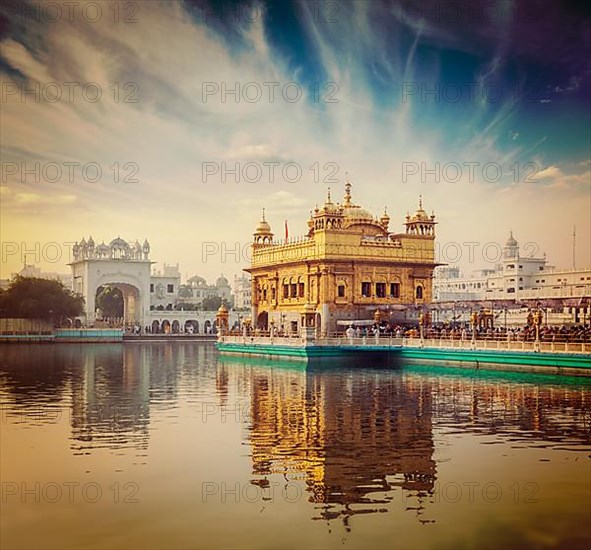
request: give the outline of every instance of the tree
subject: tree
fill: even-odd
[[[103,286],[100,290],[97,296],[96,305],[101,311],[104,318],[119,318],[123,317],[124,311],[123,295],[120,289],[112,286]]]
[[[202,306],[204,311],[217,311],[222,303],[222,299],[218,296],[210,296],[205,298],[204,298],[202,302]]]
[[[65,322],[69,318],[73,318],[82,314],[84,310],[84,301],[83,297],[66,288],[60,281],[31,277],[25,277],[17,276],[11,283],[8,289],[0,293],[0,317],[9,318],[20,318],[39,319],[59,325]]]

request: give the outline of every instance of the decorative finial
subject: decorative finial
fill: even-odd
[[[331,201],[331,196],[330,187],[328,187],[327,198],[327,202],[330,203]]]
[[[262,221],[266,221],[265,218],[265,208],[262,208]]]
[[[349,176],[347,171],[346,174],[345,195],[344,205],[346,206],[350,206],[351,204],[351,188],[352,186],[349,180]]]
[[[422,198],[422,194],[420,194],[419,197],[419,209],[422,209],[423,207]]]

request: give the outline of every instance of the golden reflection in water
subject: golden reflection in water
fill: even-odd
[[[566,449],[573,466],[565,467],[564,454],[552,456],[552,469],[536,470],[529,479],[523,469],[512,476],[525,481],[545,482],[553,476],[555,481],[540,490],[549,509],[566,509],[561,502],[581,476],[569,473],[580,457],[587,459],[591,440],[591,386],[588,381],[563,378],[412,367],[394,371],[363,369],[307,369],[222,360],[212,346],[183,344],[99,345],[101,346],[57,346],[4,347],[0,352],[0,381],[5,416],[22,415],[22,424],[55,423],[55,417],[29,415],[37,407],[62,407],[69,412],[63,430],[71,454],[95,454],[102,462],[109,453],[97,451],[130,448],[130,461],[135,465],[158,464],[144,488],[156,487],[163,463],[157,461],[159,453],[178,465],[193,464],[196,456],[175,451],[168,456],[153,434],[173,429],[177,420],[185,423],[178,434],[191,434],[198,448],[206,429],[228,439],[228,453],[240,454],[243,442],[248,445],[251,462],[228,473],[228,481],[243,474],[252,483],[263,487],[277,476],[287,476],[306,487],[305,518],[342,522],[348,530],[351,516],[406,509],[412,522],[445,522],[445,503],[434,501],[438,483],[454,480],[504,481],[509,478],[449,477],[470,464],[471,457],[481,461],[499,460],[499,453],[489,453],[482,444],[498,443],[524,449]],[[214,416],[210,425],[204,424],[202,411],[212,398],[231,410],[238,403],[247,405],[238,430]],[[442,460],[443,451],[457,469],[446,474],[447,458]],[[506,460],[509,467],[520,467],[516,455]],[[465,441],[472,445],[472,457],[464,456]],[[197,509],[202,503],[189,499],[186,505]],[[121,453],[112,458],[113,467],[118,467]],[[93,477],[98,466],[89,460]],[[560,485],[565,479],[571,484],[567,490]],[[476,442],[467,435],[485,436]],[[572,496],[573,507],[579,507],[576,495]],[[532,524],[539,525],[538,516],[532,515]],[[201,479],[197,468],[194,480]],[[536,464],[529,461],[527,471]],[[204,461],[205,472],[211,465]]]
[[[448,375],[443,371],[409,369],[395,374],[365,369],[361,376],[353,370],[324,371],[300,368],[242,366],[221,360],[218,364],[217,386],[221,401],[229,384],[249,385],[251,398],[249,432],[253,473],[252,483],[264,487],[269,484],[269,476],[275,474],[305,479],[310,502],[316,505],[320,515],[314,518],[326,520],[341,518],[347,528],[352,514],[387,512],[396,491],[403,491],[409,505],[407,509],[415,512],[420,522],[429,522],[423,518],[437,479],[437,469],[434,457],[434,428],[499,436],[502,441],[536,441],[538,447],[575,448],[591,443],[591,408],[589,387],[560,385],[561,380],[553,379],[557,386],[537,385],[540,379],[495,373]]]
[[[373,377],[366,372],[363,377],[355,377],[353,373],[312,373],[304,370],[256,368],[248,373],[251,398],[249,434],[254,477],[251,483],[263,486],[267,485],[271,474],[280,474],[305,481],[310,500],[320,510],[317,519],[327,520],[340,517],[347,526],[351,515],[362,513],[384,512],[394,489],[430,494],[436,477],[436,466],[433,456],[431,392],[423,387],[407,388],[399,375],[388,379],[378,374]],[[218,364],[218,372],[226,379],[233,365]]]

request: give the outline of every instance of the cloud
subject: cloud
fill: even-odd
[[[84,232],[107,242],[118,232],[149,237],[155,260],[181,262],[182,270],[211,276],[219,271],[219,264],[203,262],[195,251],[206,238],[227,241],[249,238],[264,206],[270,219],[290,218],[290,234],[305,234],[308,211],[323,200],[328,186],[335,200],[340,200],[345,170],[352,176],[354,199],[378,215],[387,204],[393,230],[401,230],[405,212],[415,207],[419,192],[437,213],[441,238],[458,240],[468,233],[477,238],[491,238],[491,231],[520,219],[539,221],[527,206],[545,212],[543,232],[556,234],[571,221],[572,205],[580,217],[587,171],[568,173],[561,162],[544,158],[545,138],[519,119],[519,106],[509,97],[497,102],[474,101],[455,111],[455,105],[414,95],[403,103],[398,92],[405,78],[419,82],[428,75],[444,76],[443,46],[463,55],[478,53],[470,76],[483,82],[497,77],[506,68],[507,52],[498,44],[482,49],[489,29],[472,42],[449,27],[372,2],[339,3],[335,22],[329,22],[303,2],[299,22],[277,38],[261,19],[223,35],[190,14],[183,3],[142,2],[137,24],[118,25],[83,21],[38,24],[32,20],[22,35],[14,33],[2,41],[0,84],[22,85],[21,74],[29,87],[40,84],[41,100],[16,93],[2,103],[2,161],[31,167],[35,163],[95,163],[101,167],[103,177],[95,183],[77,170],[72,181],[64,175],[58,182],[23,182],[18,174],[2,180],[2,233],[30,232],[65,241]],[[403,163],[414,162],[428,170],[452,162],[500,163],[506,175],[511,164],[529,162],[537,154],[544,184],[533,188],[505,179],[490,185],[479,172],[475,181],[468,181],[466,172],[454,183],[423,174],[403,183]],[[250,182],[241,169],[249,162],[279,162],[273,179],[263,169],[260,181]],[[204,163],[240,164],[237,177],[205,177]],[[59,101],[46,101],[50,83],[61,83],[63,95]],[[301,173],[295,182],[281,173],[286,163],[296,163]],[[94,81],[103,94],[98,102],[87,100]],[[564,247],[558,245],[549,251],[559,264]],[[64,82],[77,82],[70,102]],[[302,48],[284,42],[298,34]],[[254,102],[251,95],[261,90],[261,98]],[[294,92],[302,93],[297,100],[289,99]]]

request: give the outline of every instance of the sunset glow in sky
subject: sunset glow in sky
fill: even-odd
[[[486,242],[504,243],[511,228],[520,244],[534,243],[527,252],[548,254],[549,264],[571,268],[573,224],[576,228],[577,268],[591,264],[590,79],[589,8],[575,2],[486,2],[486,11],[480,3],[442,2],[164,2],[81,3],[71,12],[59,1],[60,13],[34,3],[4,2],[0,31],[1,131],[0,227],[3,255],[0,276],[5,278],[22,267],[22,242],[32,251],[52,242],[69,243],[91,235],[97,243],[115,238],[150,240],[154,261],[180,264],[182,274],[199,274],[210,280],[222,272],[229,278],[247,265],[248,254],[235,255],[236,243],[245,250],[264,207],[273,231],[281,239],[287,219],[290,236],[304,235],[309,210],[323,201],[330,186],[333,200],[341,200],[346,171],[353,185],[353,198],[378,217],[387,206],[393,231],[401,231],[406,211],[415,209],[421,193],[426,210],[435,210],[439,248],[455,241],[465,250],[457,263],[467,271],[490,266],[481,253]],[[57,264],[31,253],[26,259],[48,271],[67,272],[67,246]],[[7,243],[18,243],[19,252],[7,254]],[[476,242],[472,259],[463,243]]]

